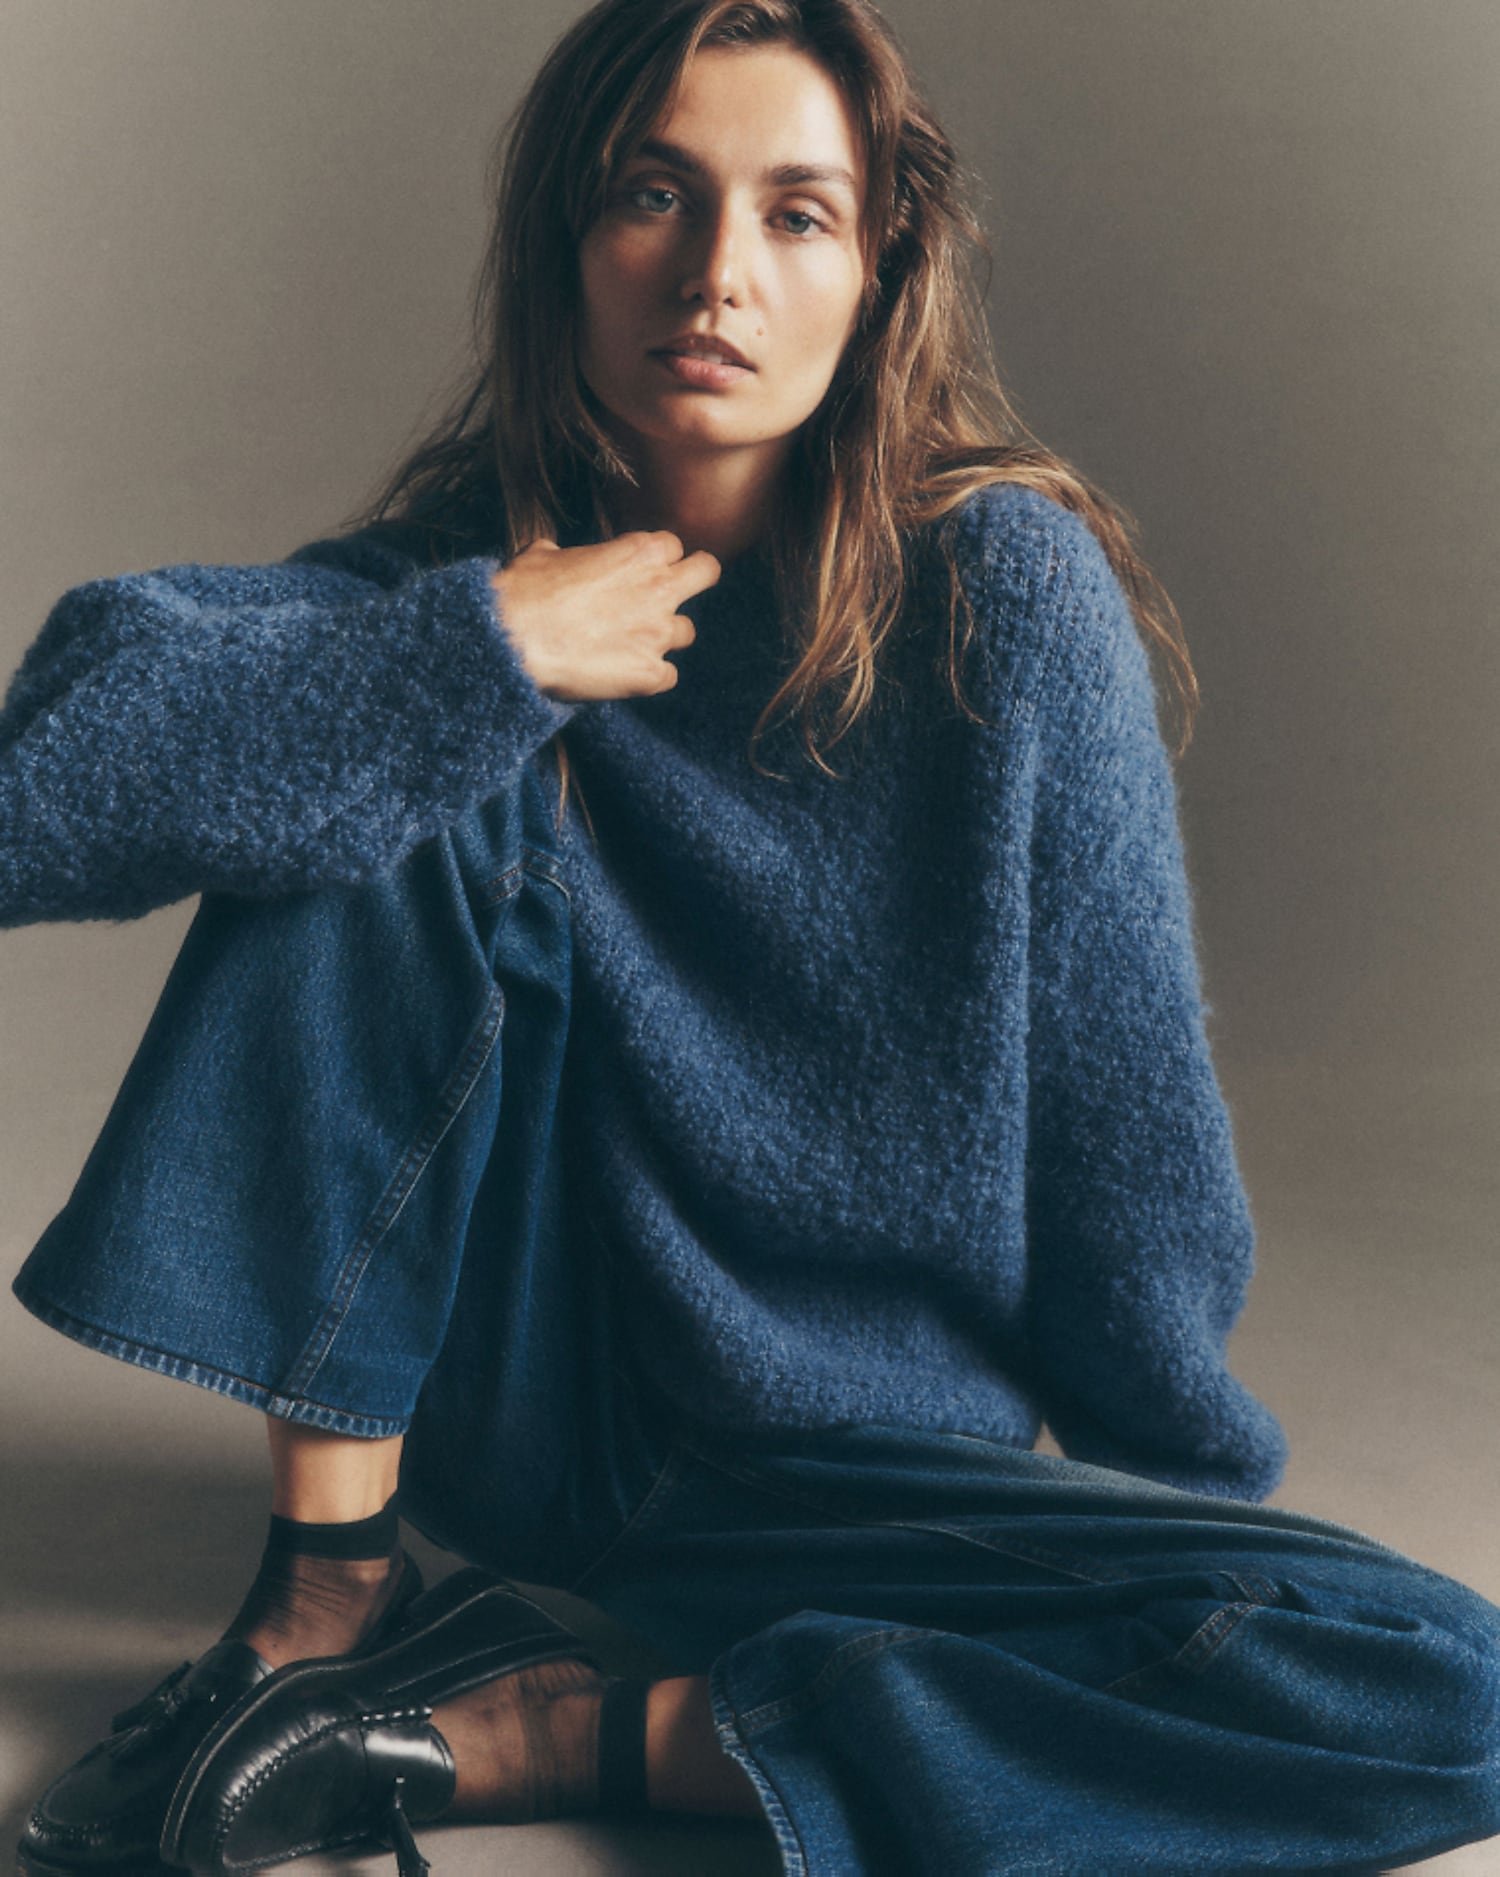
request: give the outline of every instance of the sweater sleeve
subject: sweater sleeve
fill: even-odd
[[[14,676],[0,718],[0,926],[45,920],[132,917],[200,890],[266,895],[359,880],[383,869],[502,785],[573,713],[533,684],[502,627],[490,581],[496,563],[478,558],[422,568],[377,530],[304,549],[285,562],[257,567],[186,565],[89,583],[64,594]]]
[[[1157,727],[1149,667],[1126,600],[1096,540],[1082,523],[1054,509],[1046,523],[1038,700],[1029,989],[1027,1206],[1029,1250],[1028,1322],[1041,1408],[1069,1456],[1198,1491],[1258,1500],[1277,1485],[1286,1457],[1275,1417],[1227,1371],[1225,1349],[1251,1273],[1253,1234],[1226,1113],[1209,1054],[1172,776]]]

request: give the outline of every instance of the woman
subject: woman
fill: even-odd
[[[99,1145],[16,1286],[28,1309],[84,1343],[239,1398],[269,1417],[273,1519],[259,1573],[221,1640],[146,1698],[37,1801],[20,1850],[28,1870],[253,1869],[311,1849],[387,1837],[417,1867],[410,1823],[653,1807],[767,1817],[788,1871],[1362,1869],[1500,1830],[1495,1610],[1358,1533],[1257,1505],[1281,1474],[1280,1430],[1223,1362],[1249,1269],[1250,1227],[1205,1042],[1172,794],[1141,639],[1161,647],[1190,706],[1192,677],[1172,620],[1107,504],[1017,430],[983,361],[952,153],[866,0],[604,0],[554,50],[516,122],[489,265],[490,363],[450,426],[406,467],[368,528],[265,569],[181,568],[79,588],[60,603],[13,685],[4,722],[5,918],[124,916],[196,890],[205,900]],[[575,1589],[650,1635],[680,1672],[649,1683],[613,1678],[493,1570]],[[476,1564],[421,1595],[395,1526],[401,1511]],[[1044,1416],[1069,1458],[1031,1451]]]

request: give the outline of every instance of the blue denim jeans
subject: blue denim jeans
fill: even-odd
[[[621,1282],[571,1205],[562,1104],[588,1063],[568,1054],[571,959],[567,883],[540,774],[528,768],[516,786],[370,884],[265,902],[205,899],[79,1186],[16,1280],[27,1308],[81,1342],[300,1421],[369,1437],[404,1432],[403,1509],[433,1539],[475,1560],[583,1595],[653,1640],[680,1673],[708,1673],[720,1739],[759,1791],[787,1872],[823,1877],[1377,1870],[1500,1831],[1500,1612],[1476,1594],[1353,1531],[1288,1512],[1183,1493],[1144,1480],[963,1435],[868,1424],[774,1438],[708,1432],[652,1391],[613,1331]]]

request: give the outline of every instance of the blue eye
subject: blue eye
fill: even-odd
[[[631,205],[643,208],[649,213],[666,212],[678,199],[672,190],[659,186],[643,186],[629,191],[627,197]]]

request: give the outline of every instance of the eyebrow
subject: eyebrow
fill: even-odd
[[[858,183],[851,171],[842,166],[791,163],[779,165],[762,172],[762,180],[783,187],[815,183],[836,183],[844,185],[854,194],[858,195]],[[634,151],[632,160],[647,159],[666,163],[689,176],[700,177],[706,174],[706,167],[684,147],[658,139],[647,139]]]

